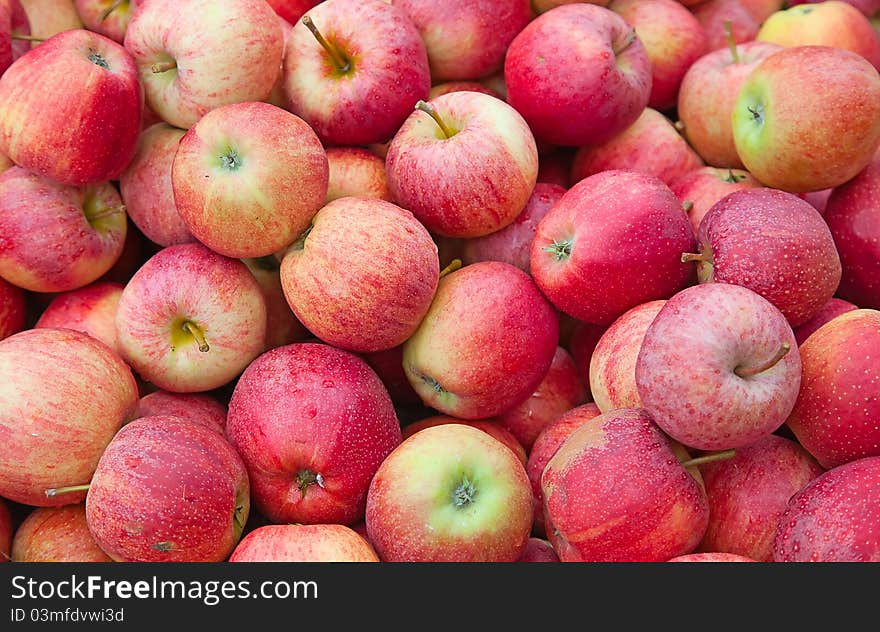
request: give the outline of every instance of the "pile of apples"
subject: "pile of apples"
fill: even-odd
[[[780,0],[444,0],[0,0],[0,497],[0,558],[32,561],[880,561],[880,0],[799,3]]]

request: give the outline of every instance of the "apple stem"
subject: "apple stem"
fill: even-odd
[[[635,41],[636,37],[636,32],[635,28],[631,28],[623,40],[612,47],[613,52],[615,56],[619,56],[621,54]]]
[[[727,19],[724,23],[724,30],[731,53],[733,61],[733,63],[740,63],[741,60],[737,48],[737,44],[734,38],[732,30],[732,21]]]
[[[740,182],[746,179],[747,176],[734,174],[732,170],[728,170],[728,175],[723,179],[727,182],[733,184]]]
[[[350,62],[344,58],[337,48],[324,38],[312,20],[310,16],[306,15],[302,17],[301,21],[311,32],[319,43],[327,52],[334,66],[338,72],[343,73],[348,72],[351,67]]]
[[[736,454],[735,450],[731,449],[712,453],[690,459],[681,463],[682,466],[686,468],[705,464],[718,461],[727,460],[734,457]]]
[[[447,126],[434,107],[428,103],[420,99],[416,104],[415,108],[428,114],[432,117],[447,139],[455,135],[455,132]]]
[[[15,40],[34,42],[40,43],[45,41],[45,38],[41,38],[36,36],[20,34],[12,33],[11,38]]]
[[[461,259],[453,259],[440,273],[439,278],[442,278],[448,274],[454,272],[462,267],[462,263]]]
[[[686,263],[695,261],[698,262],[709,262],[709,257],[704,253],[697,254],[695,253],[682,253],[681,258],[681,263]]]
[[[693,209],[694,205],[692,201],[688,199],[683,202],[682,207],[685,213],[690,213]]]
[[[93,221],[120,214],[126,212],[126,208],[123,204],[122,206],[113,207],[101,212],[94,215],[88,217],[89,222],[93,222]]]
[[[151,66],[151,71],[156,74],[164,73],[165,72],[177,68],[177,64],[176,61],[172,60],[173,61],[159,62],[156,63]]]
[[[316,473],[307,469],[301,471],[297,474],[296,481],[301,494],[301,498],[305,499],[306,491],[311,485],[316,484],[323,489],[324,487],[324,481],[323,477],[320,473]]]
[[[791,346],[788,342],[783,342],[772,358],[759,366],[750,368],[741,366],[735,368],[734,373],[742,378],[750,377],[771,369],[789,353]]]
[[[208,352],[210,348],[201,329],[191,322],[187,321],[182,324],[182,329],[193,336],[198,345],[200,352]]]
[[[126,0],[116,0],[100,15],[100,22],[104,21],[108,18],[110,14],[122,5]]]
[[[46,489],[45,492],[46,496],[51,498],[63,494],[83,491],[87,491],[90,487],[90,484],[80,485],[70,486],[55,488]]]

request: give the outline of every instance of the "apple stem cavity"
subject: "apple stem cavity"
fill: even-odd
[[[317,484],[322,489],[324,489],[324,480],[322,475],[307,469],[299,472],[296,477],[296,483],[301,493],[301,497],[304,499],[308,488],[312,485]]]
[[[128,0],[116,0],[100,15],[100,22],[105,21],[113,11],[114,11]]]
[[[310,225],[290,247],[290,251],[299,251],[304,250],[304,247],[306,240],[313,228],[314,227]]]
[[[152,73],[156,74],[160,74],[177,68],[177,63],[173,59],[172,61],[160,62],[154,63],[151,68]]]
[[[681,258],[681,263],[696,262],[711,262],[710,257],[705,253],[682,253]]]
[[[636,32],[635,28],[631,28],[623,39],[619,42],[612,46],[612,50],[615,56],[618,56],[631,46],[636,39]]]
[[[36,42],[41,43],[45,41],[45,38],[41,38],[36,36],[13,33],[11,35],[11,39],[16,40],[23,41]]]
[[[273,255],[266,255],[266,256],[250,259],[256,267],[262,270],[271,271],[276,271],[280,269],[280,264],[277,258]]]
[[[440,273],[438,278],[442,278],[451,273],[456,271],[462,267],[462,259],[453,259]]]
[[[690,213],[693,209],[694,205],[692,201],[690,200],[685,200],[682,205],[682,208],[685,213]]]
[[[772,368],[779,362],[789,353],[791,346],[788,342],[783,342],[773,357],[762,364],[754,367],[749,367],[739,366],[734,369],[734,373],[741,378],[746,378],[754,376]]]
[[[46,496],[51,498],[59,495],[83,491],[87,491],[90,487],[90,484],[83,484],[85,485],[65,486],[67,487],[52,488],[45,490]]]
[[[456,134],[456,131],[446,125],[446,124],[432,105],[422,100],[419,100],[414,108],[428,114],[436,123],[444,135],[447,140]]]
[[[475,486],[472,481],[469,480],[467,476],[464,476],[458,486],[455,487],[452,494],[452,500],[454,505],[459,508],[465,507],[473,502],[477,491]]]
[[[98,220],[117,215],[126,213],[126,208],[123,204],[122,206],[113,207],[93,215],[87,217],[88,221],[91,223]]]
[[[552,254],[557,262],[567,259],[571,256],[573,244],[572,240],[568,239],[564,239],[559,241],[554,240],[552,244],[544,248],[544,251]]]
[[[203,332],[197,325],[190,321],[185,321],[181,326],[182,329],[193,337],[198,345],[199,351],[205,353],[209,351],[210,349]]]
[[[747,176],[734,174],[732,170],[728,170],[728,175],[724,179],[727,183],[735,184],[745,180]]]
[[[732,449],[706,454],[705,455],[687,460],[681,463],[682,466],[686,468],[692,467],[714,462],[726,460],[733,458],[736,454],[735,450]]]
[[[311,32],[319,43],[327,52],[335,69],[340,73],[346,73],[350,71],[351,67],[350,61],[345,58],[338,48],[329,42],[320,32],[312,20],[310,16],[306,15],[302,17],[301,21]]]
[[[724,30],[729,47],[731,52],[733,63],[737,64],[741,62],[741,59],[738,53],[737,44],[734,38],[732,30],[732,21],[727,19],[724,23]]]

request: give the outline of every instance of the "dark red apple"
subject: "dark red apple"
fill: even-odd
[[[839,298],[832,298],[810,319],[799,326],[794,328],[794,333],[799,346],[802,345],[807,338],[825,324],[840,315],[858,309],[858,306]]]

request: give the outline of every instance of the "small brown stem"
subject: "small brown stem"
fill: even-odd
[[[635,41],[636,37],[636,32],[635,28],[631,28],[623,40],[613,46],[612,49],[615,56],[619,56],[621,54]]]
[[[734,457],[736,454],[735,450],[731,449],[712,453],[690,459],[681,463],[682,466],[686,468],[705,464],[718,461],[727,460]]]
[[[312,20],[310,16],[306,15],[302,17],[301,22],[308,28],[319,43],[327,52],[334,66],[338,72],[343,73],[350,71],[350,62],[339,52],[338,48],[325,39]]]
[[[442,278],[450,273],[454,272],[462,267],[462,263],[461,259],[455,259],[441,271],[439,277]]]
[[[87,491],[90,487],[90,484],[86,484],[82,485],[70,486],[56,488],[52,488],[45,490],[46,496],[51,498],[63,494],[83,491]]]
[[[172,60],[173,61],[160,62],[154,63],[151,67],[151,71],[156,74],[164,73],[165,72],[177,68],[177,62]]]
[[[750,377],[771,369],[789,353],[791,347],[788,342],[784,342],[780,346],[775,355],[763,364],[751,368],[739,366],[734,369],[735,374],[742,378]]]
[[[732,32],[732,21],[727,19],[724,23],[724,30],[729,47],[732,55],[733,63],[740,63],[741,60],[737,49],[737,45]]]
[[[698,254],[694,253],[682,253],[681,258],[681,263],[686,263],[695,261],[698,262],[707,262],[711,259],[705,254],[703,253]]]
[[[114,11],[125,2],[128,0],[116,0],[100,15],[100,22],[105,21],[113,11]]]
[[[16,40],[34,42],[40,43],[45,41],[45,38],[41,38],[36,36],[13,33],[11,35],[12,40]]]
[[[193,336],[198,345],[200,352],[208,352],[210,349],[202,330],[193,323],[189,321],[185,321],[182,326],[182,329]]]
[[[447,139],[455,135],[455,132],[447,126],[434,107],[425,101],[419,100],[415,107],[416,109],[426,113],[432,117]]]

